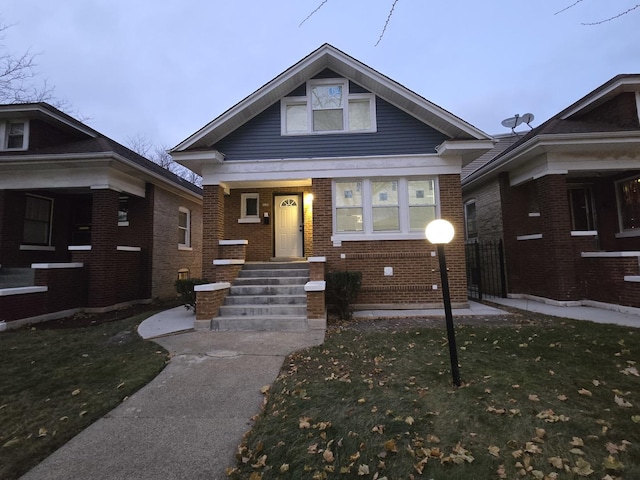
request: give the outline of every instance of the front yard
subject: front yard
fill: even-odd
[[[452,385],[444,320],[401,322],[359,322],[329,330],[325,344],[291,356],[275,384],[266,394],[268,402],[237,454],[238,464],[228,472],[233,479],[322,479],[326,478],[399,479],[596,479],[640,479],[640,365],[640,330],[539,316],[521,314],[502,327],[498,319],[485,326],[472,319],[458,319],[457,335],[462,387],[456,390]]]
[[[141,340],[135,329],[152,312],[147,312],[125,319],[93,326],[77,327],[78,324],[91,324],[88,318],[76,318],[66,323],[58,321],[0,334],[0,450],[0,479],[14,479],[19,477],[86,427],[110,411],[130,395],[146,384],[164,368],[168,358],[167,352],[154,343]]]

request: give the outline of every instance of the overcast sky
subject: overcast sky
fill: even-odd
[[[393,0],[329,0],[300,27],[300,23],[321,4],[322,0],[4,0],[0,20],[13,26],[5,32],[1,53],[22,54],[28,49],[38,54],[38,75],[55,88],[55,96],[64,101],[93,128],[126,145],[131,137],[142,136],[157,146],[172,147],[323,44],[329,43],[491,135],[508,132],[500,122],[514,114],[534,113],[534,127],[619,73],[640,73],[640,8],[613,21],[590,27],[580,24],[601,21],[636,5],[638,0],[583,0],[562,13],[555,14],[576,0],[399,0],[381,42],[376,46]]]

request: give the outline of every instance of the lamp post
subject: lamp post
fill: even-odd
[[[428,241],[436,246],[438,255],[442,287],[442,292],[445,314],[449,349],[453,382],[457,388],[461,385],[458,362],[455,334],[451,304],[444,246],[452,241],[454,234],[454,229],[451,223],[443,219],[438,219],[429,223],[425,230],[425,235]]]

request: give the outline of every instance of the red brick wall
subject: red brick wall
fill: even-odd
[[[219,240],[225,239],[224,211],[226,198],[222,188],[216,185],[205,185],[203,188],[203,215],[202,220],[203,224],[202,249],[202,277],[210,280],[215,278],[215,273],[213,264],[213,260],[218,259],[219,247]]]
[[[304,235],[304,256],[310,256],[313,249],[313,224],[311,208],[305,200],[305,194],[311,193],[311,187],[289,187],[285,188],[233,189],[230,195],[225,198],[225,239],[244,239],[248,240],[246,261],[267,261],[274,256],[274,196],[281,194],[300,194],[303,203]],[[265,212],[269,213],[270,221],[269,226],[262,223],[237,223],[241,215],[241,197],[242,193],[259,193],[259,213],[261,220]]]
[[[618,257],[616,258],[583,258],[581,272],[585,282],[585,298],[602,302],[636,307],[640,307],[640,282],[624,282],[624,275],[636,276],[640,274],[640,267],[638,257]]]
[[[332,218],[331,179],[313,179],[314,207],[313,211],[314,227],[314,256],[327,256],[326,271],[343,269],[363,272],[362,289],[357,304],[442,304],[440,275],[437,257],[431,254],[437,249],[426,240],[411,240],[343,242],[341,247],[334,247],[331,242]],[[456,233],[453,242],[445,247],[449,276],[451,299],[453,303],[467,303],[464,251],[463,216],[459,175],[443,175],[439,177],[441,213],[442,217],[450,221],[454,226]],[[393,267],[393,276],[384,276],[384,266]],[[432,289],[432,285],[438,285],[437,291]],[[346,258],[342,259],[340,254],[344,254]]]

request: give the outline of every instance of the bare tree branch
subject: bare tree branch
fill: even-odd
[[[591,26],[598,25],[611,21],[629,13],[634,10],[635,10],[640,7],[640,4],[636,4],[636,5],[630,8],[625,11],[618,14],[609,18],[600,21],[589,23],[581,23],[581,25]]]
[[[328,0],[323,0],[318,7],[314,10],[300,23],[298,27],[300,27],[310,18],[323,6],[327,3]]]
[[[16,56],[4,51],[4,45],[0,45],[0,103],[21,103],[47,101],[53,100],[53,88],[48,86],[46,81],[43,81],[41,86],[35,85],[34,80],[37,76],[35,69],[36,65],[35,60],[37,55],[28,50],[22,55]],[[11,25],[0,23],[0,41],[4,40],[4,33]]]
[[[399,0],[394,0],[383,28],[383,29],[378,40],[375,45],[376,47],[380,43],[387,29],[387,27],[393,14],[396,5]]]

